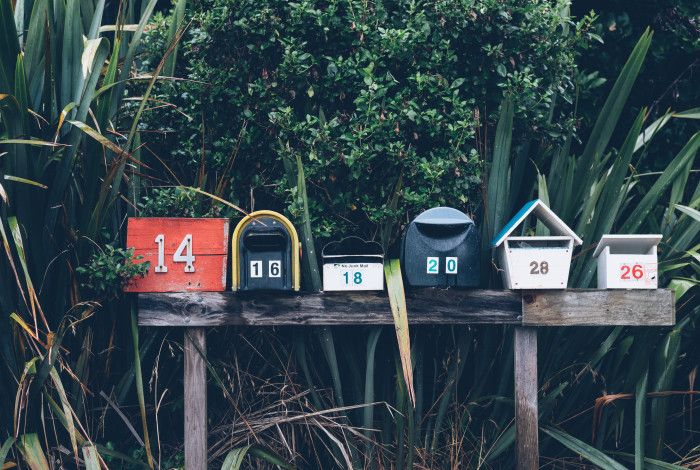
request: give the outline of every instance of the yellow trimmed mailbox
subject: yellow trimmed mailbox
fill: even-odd
[[[582,244],[582,240],[548,207],[540,199],[527,202],[496,236],[491,245],[498,250],[498,261],[504,284],[508,289],[565,289],[567,285],[573,248]],[[550,230],[551,236],[514,236],[510,235],[532,214]]]
[[[232,239],[232,291],[269,290],[296,291],[300,290],[300,255],[301,247],[296,230],[290,221],[280,213],[263,210],[251,213],[242,219],[235,228]]]
[[[656,289],[658,285],[658,269],[657,246],[663,236],[656,234],[638,234],[626,235],[620,234],[612,235],[608,234],[602,237],[593,255],[597,260],[597,271],[598,287],[606,289]]]

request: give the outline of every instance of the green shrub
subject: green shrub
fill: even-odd
[[[178,176],[191,183],[204,163],[209,175],[230,172],[229,190],[223,196],[246,209],[268,207],[300,213],[293,201],[295,183],[287,180],[283,159],[293,162],[300,156],[305,170],[314,235],[323,239],[349,232],[374,239],[382,222],[403,220],[432,205],[447,204],[475,211],[479,198],[482,164],[502,93],[514,94],[521,127],[515,131],[551,143],[572,132],[574,122],[566,117],[551,123],[549,115],[556,95],[560,103],[572,102],[574,60],[580,45],[588,41],[589,18],[576,25],[560,14],[564,4],[545,1],[444,0],[437,2],[400,1],[372,3],[357,0],[324,2],[273,0],[205,0],[194,3],[188,16],[194,19],[185,37],[176,76],[188,79],[160,87],[161,99],[176,105],[152,114],[151,124],[166,133],[156,150]],[[161,51],[167,23],[161,16],[149,38],[150,50]]]
[[[94,253],[86,265],[75,268],[81,278],[81,285],[89,290],[98,297],[108,299],[117,297],[122,291],[134,278],[146,276],[151,262],[133,263],[143,258],[140,256],[134,256],[134,249],[116,248],[110,245],[105,245],[102,250]]]

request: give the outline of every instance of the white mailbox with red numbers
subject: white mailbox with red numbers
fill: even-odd
[[[656,289],[658,285],[658,267],[657,246],[663,236],[656,234],[635,234],[627,235],[618,234],[614,235],[603,235],[594,253],[597,260],[597,268],[598,288],[611,289]]]

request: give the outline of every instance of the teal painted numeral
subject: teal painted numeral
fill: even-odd
[[[362,273],[360,272],[355,272],[354,275],[354,283],[357,284],[362,284]]]

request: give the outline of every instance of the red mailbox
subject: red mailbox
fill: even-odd
[[[151,262],[146,277],[134,279],[124,290],[128,292],[177,292],[200,291],[224,291],[226,287],[226,273],[227,265],[229,220],[222,218],[156,218],[129,218],[127,230],[127,247],[135,249],[135,256],[143,256],[138,262]]]

